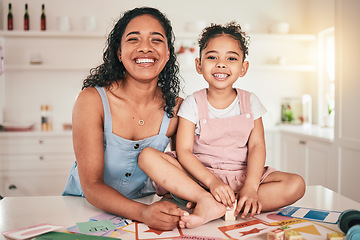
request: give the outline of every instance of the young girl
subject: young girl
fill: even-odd
[[[248,52],[248,41],[240,26],[233,22],[225,26],[213,24],[209,27],[205,28],[199,40],[200,56],[195,62],[197,71],[208,82],[209,87],[196,92],[185,99],[182,104],[178,113],[179,121],[176,142],[176,153],[182,169],[211,194],[214,199],[225,207],[232,207],[237,198],[236,217],[241,210],[243,219],[249,212],[251,217],[263,211],[270,211],[293,203],[302,197],[305,191],[305,183],[299,175],[277,171],[269,167],[264,167],[266,156],[263,124],[262,117],[266,110],[254,94],[240,89],[234,89],[233,85],[238,79],[246,74],[249,64],[245,59]],[[167,155],[146,148],[144,154],[149,154],[146,159],[156,165],[152,168],[148,163],[145,168],[143,164],[139,162],[140,167],[160,186],[168,190],[174,195],[194,203],[195,207],[193,214],[187,216],[183,216],[181,226],[190,227],[195,227],[213,219],[216,215],[224,214],[224,209],[218,206],[212,207],[213,202],[202,203],[195,195],[202,196],[206,195],[200,190],[193,191],[192,183],[185,177],[175,178],[175,171],[159,177],[159,170],[169,166],[159,159],[164,159],[179,167],[178,163]],[[216,214],[209,218],[204,209],[215,209]],[[177,187],[170,183],[174,177],[181,186]],[[139,161],[144,157],[140,155]]]

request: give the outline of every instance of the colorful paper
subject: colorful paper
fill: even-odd
[[[325,223],[336,224],[338,223],[338,219],[341,213],[341,212],[336,211],[332,211],[315,209],[308,208],[298,207],[289,206],[284,209],[278,213],[278,215],[290,217],[303,219],[313,221],[321,222]]]
[[[81,233],[85,234],[88,233],[106,232],[117,229],[117,227],[109,220],[99,220],[101,221],[96,221],[82,222],[76,223],[76,224],[79,229],[80,233]]]
[[[21,240],[35,237],[36,236],[63,228],[65,227],[63,226],[48,224],[39,224],[37,225],[36,225],[24,228],[15,229],[3,232],[2,234],[7,237],[14,239]]]
[[[58,232],[51,232],[42,235],[32,239],[35,240],[109,240],[113,238],[98,236],[92,236],[79,234],[75,234]]]
[[[180,228],[176,228],[170,231],[165,231],[157,230],[153,229],[142,223],[135,222],[136,236],[136,240],[141,240],[160,239],[170,239],[183,236],[182,232]]]

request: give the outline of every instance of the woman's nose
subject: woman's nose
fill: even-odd
[[[152,50],[152,48],[150,42],[146,40],[142,40],[144,41],[141,41],[138,47],[138,51],[141,52],[148,53],[146,52],[151,52]]]

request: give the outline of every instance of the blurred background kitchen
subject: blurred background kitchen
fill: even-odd
[[[360,2],[353,0],[225,0],[220,2],[212,0],[182,1],[156,0],[108,0],[104,1],[68,0],[57,1],[43,0],[0,0],[0,126],[0,196],[42,195],[56,195],[60,194],[71,166],[74,160],[71,136],[71,114],[73,104],[90,69],[100,64],[107,35],[122,12],[137,6],[153,6],[164,12],[172,22],[183,82],[183,97],[208,85],[195,71],[194,60],[198,55],[197,39],[201,30],[212,22],[224,24],[233,20],[241,24],[251,40],[249,51],[250,68],[246,76],[238,80],[235,86],[254,92],[269,111],[263,118],[267,145],[267,163],[279,169],[299,173],[304,177],[308,185],[322,185],[360,202],[360,190],[354,190],[354,183],[359,182],[360,156],[360,129],[357,123],[360,119],[355,103],[360,101],[354,90],[360,91],[358,75],[354,65],[355,59],[353,52],[360,52],[353,39],[359,40],[359,30],[355,29],[358,19],[356,11],[360,10]],[[29,30],[24,30],[25,4],[28,4]],[[46,18],[46,30],[41,30],[42,4]],[[9,3],[11,4],[12,30],[8,30]]]

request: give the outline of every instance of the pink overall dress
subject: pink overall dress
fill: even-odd
[[[240,104],[241,115],[224,118],[209,119],[207,92],[206,88],[194,93],[196,100],[199,113],[200,131],[200,135],[195,135],[193,150],[194,154],[208,170],[232,188],[234,192],[238,192],[242,187],[245,181],[247,164],[247,153],[248,149],[247,145],[250,134],[254,126],[254,121],[251,110],[250,93],[240,89],[236,89]],[[264,167],[263,175],[261,179],[261,183],[270,173],[276,171],[274,168]]]

